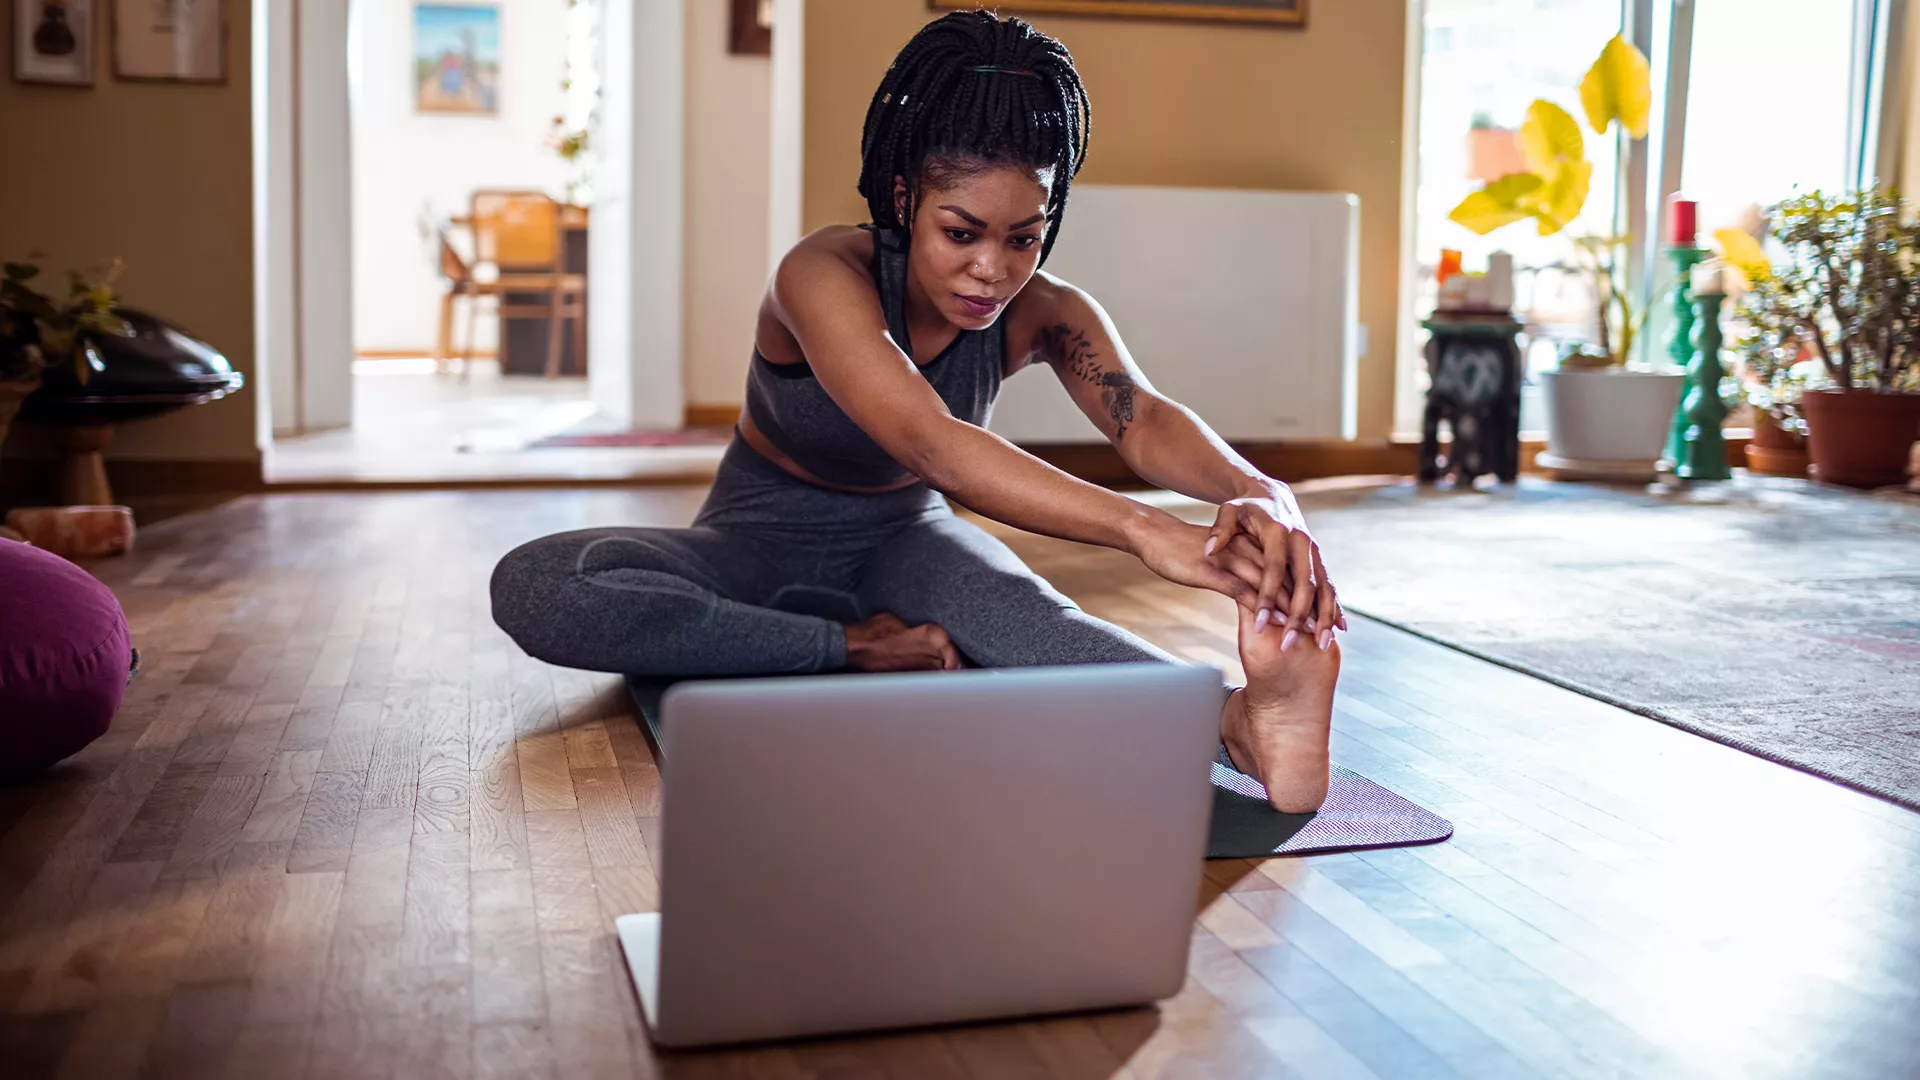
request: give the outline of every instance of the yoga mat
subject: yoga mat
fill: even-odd
[[[1306,855],[1315,853],[1431,843],[1448,839],[1454,831],[1450,822],[1338,764],[1332,767],[1328,799],[1316,814],[1288,814],[1275,811],[1266,801],[1265,788],[1227,763],[1224,747],[1211,769],[1214,802],[1206,854],[1208,859]],[[656,758],[664,767],[660,735],[660,700],[672,680],[628,678],[628,686],[641,716],[643,731]]]

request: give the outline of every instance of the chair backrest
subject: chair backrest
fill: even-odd
[[[477,190],[472,195],[471,216],[475,245],[475,262],[492,264],[502,270],[556,270],[561,251],[560,205],[543,191]]]
[[[446,229],[444,226],[437,228],[439,273],[451,284],[464,284],[473,279],[472,270],[453,245]]]

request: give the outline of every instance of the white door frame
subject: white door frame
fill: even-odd
[[[685,395],[683,365],[685,4],[704,0],[601,0],[602,57],[630,56],[630,63],[604,63],[594,204],[589,227],[589,392],[598,409],[630,427],[679,429],[685,421]]]
[[[346,425],[352,419],[352,236],[349,20],[355,5],[329,0],[252,0],[257,390],[257,442],[265,449],[274,437]],[[601,0],[603,55],[631,60],[605,65],[596,204],[591,218],[589,291],[590,393],[601,410],[633,427],[679,428],[685,419],[682,356],[683,294],[684,4],[702,0]]]
[[[347,53],[348,5],[298,0],[253,0],[252,103],[253,130],[257,441],[264,450],[273,437],[346,426],[352,414],[351,175]]]

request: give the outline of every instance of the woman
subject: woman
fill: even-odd
[[[1328,729],[1344,619],[1290,491],[1240,458],[1193,413],[1154,392],[1094,299],[1039,269],[1060,228],[1070,183],[1085,155],[1090,106],[1066,48],[1019,20],[968,10],[929,23],[899,53],[874,96],[865,122],[861,182],[874,225],[824,228],[800,241],[781,262],[760,311],[743,415],[706,502],[689,529],[601,528],[545,537],[507,555],[492,579],[495,620],[530,654],[560,665],[646,676],[727,675],[1152,661],[1178,662],[1132,634],[1085,614],[985,532],[953,515],[944,498],[1024,530],[1127,551],[1168,581],[1223,592],[1240,604],[1239,644],[1249,683],[1226,696],[1221,739],[1234,765],[1264,782],[1277,809],[1316,810],[1326,795]],[[1066,475],[984,429],[1002,379],[1034,363],[1049,367],[1135,472],[1151,482],[1222,506],[1211,530]]]

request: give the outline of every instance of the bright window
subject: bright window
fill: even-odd
[[[1832,0],[1824,17],[1813,17],[1807,0],[1695,0],[1681,183],[1682,194],[1699,202],[1699,228],[1704,232],[1738,223],[1746,207],[1771,205],[1799,191],[1836,191],[1847,185],[1853,24],[1847,3]]]

